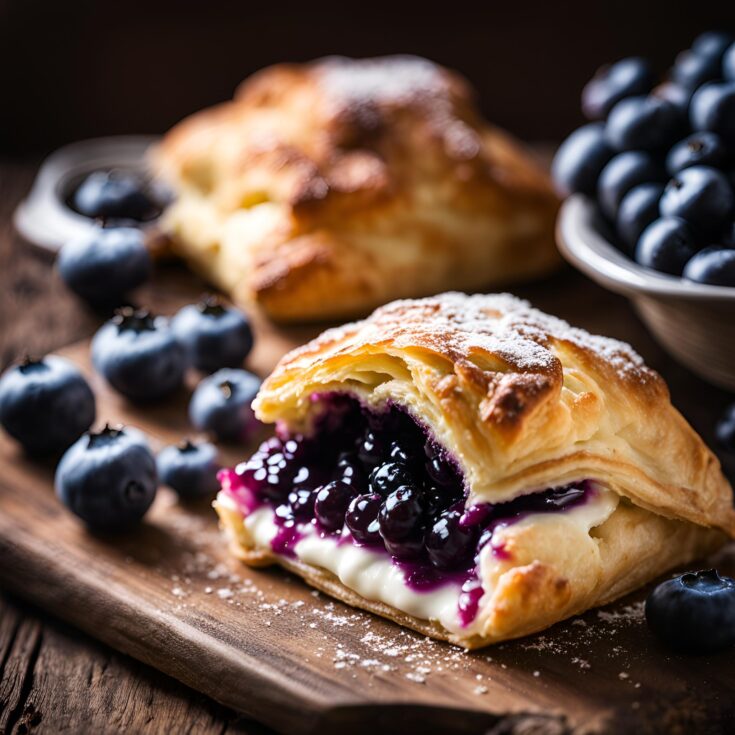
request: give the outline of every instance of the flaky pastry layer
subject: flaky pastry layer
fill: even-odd
[[[239,302],[258,302],[271,317],[286,320],[335,318],[358,314],[396,297],[418,296],[452,288],[473,290],[545,274],[559,263],[552,236],[557,201],[547,177],[511,137],[484,122],[476,108],[469,85],[458,75],[420,57],[400,56],[361,60],[333,57],[301,65],[278,65],[259,72],[241,85],[232,101],[190,116],[167,133],[154,158],[155,171],[171,185],[178,199],[163,220],[176,250]]]

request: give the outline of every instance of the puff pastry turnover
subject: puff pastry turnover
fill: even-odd
[[[258,303],[273,319],[308,320],[362,314],[394,298],[422,296],[453,288],[472,290],[544,274],[558,263],[552,231],[557,203],[548,179],[512,138],[481,120],[467,82],[455,73],[418,57],[399,56],[361,60],[333,57],[301,65],[278,65],[261,71],[242,84],[232,101],[197,113],[171,129],[154,155],[154,167],[178,195],[164,221],[175,250],[240,303]]]
[[[735,532],[732,492],[714,455],[671,404],[666,384],[628,345],[578,330],[509,295],[477,296],[449,293],[436,297],[390,303],[364,321],[330,330],[284,358],[264,384],[253,406],[263,422],[276,422],[277,432],[250,460],[223,475],[216,507],[234,552],[249,564],[278,563],[336,597],[420,631],[470,648],[538,631],[566,617],[613,600],[671,568],[715,549]]]

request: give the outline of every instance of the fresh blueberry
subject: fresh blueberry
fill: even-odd
[[[63,246],[59,253],[57,265],[61,277],[70,290],[92,304],[119,304],[128,292],[143,284],[151,275],[152,262],[142,234],[139,230],[127,227],[111,228],[95,227]]]
[[[589,119],[596,120],[604,119],[616,103],[627,97],[646,94],[650,91],[654,83],[654,76],[648,60],[637,57],[632,57],[621,60],[611,65],[601,67],[592,79],[584,88],[582,94],[582,108],[584,113]]]
[[[692,43],[692,51],[699,55],[708,57],[715,58],[721,61],[728,47],[735,42],[735,37],[730,33],[722,31],[707,31],[699,35]]]
[[[641,265],[648,268],[673,275],[681,275],[686,263],[692,258],[696,251],[694,238],[690,228],[684,220],[676,217],[664,217],[655,221],[644,230],[637,244],[635,252],[635,260]]]
[[[172,488],[183,498],[211,497],[217,490],[219,486],[217,474],[221,468],[217,460],[217,450],[215,446],[206,442],[196,443],[187,440],[180,444],[166,447],[157,456],[157,468],[159,477],[162,483]]]
[[[684,278],[701,283],[714,285],[735,287],[735,249],[712,247],[708,247],[693,256],[684,269],[683,274]]]
[[[692,166],[703,165],[721,168],[727,163],[728,157],[727,148],[717,134],[705,131],[701,131],[692,134],[672,147],[666,158],[666,169],[673,177],[680,171]]]
[[[414,484],[414,478],[412,474],[404,464],[396,462],[387,462],[375,467],[370,476],[370,488],[371,492],[379,494],[385,497],[396,490],[401,486]]]
[[[157,488],[157,476],[155,459],[142,432],[130,427],[114,428],[107,426],[99,432],[85,434],[65,452],[57,468],[55,479],[56,492],[61,501],[76,515],[91,527],[102,529],[121,529],[130,526],[141,519],[153,502]]]
[[[728,407],[722,417],[717,424],[716,429],[716,437],[721,446],[728,451],[735,453],[735,403]]]
[[[314,506],[314,514],[320,527],[326,532],[337,532],[341,530],[345,522],[345,516],[352,500],[355,495],[355,489],[348,483],[341,481],[333,481],[317,490]]]
[[[181,386],[188,363],[186,351],[173,334],[166,319],[152,316],[147,310],[137,310],[127,307],[119,310],[113,318],[99,329],[92,341],[92,359],[96,369],[110,384],[113,388],[131,400],[138,401],[156,400],[171,394]]]
[[[27,358],[20,364],[7,370],[0,379],[0,422],[9,435],[18,441],[28,453],[36,455],[55,453],[66,449],[85,431],[90,427],[95,418],[95,398],[86,380],[73,364],[65,359],[51,355],[38,360]]]
[[[379,528],[378,515],[383,503],[383,497],[374,493],[356,496],[350,503],[345,518],[345,523],[354,538],[359,544],[374,545],[381,543]]]
[[[619,102],[610,112],[605,130],[606,139],[612,148],[619,151],[632,150],[659,150],[668,148],[679,139],[684,128],[684,123],[680,111],[675,104],[665,99],[653,96],[637,96],[627,98]]]
[[[420,528],[424,509],[421,496],[415,488],[408,486],[397,489],[389,495],[379,513],[379,523],[381,536],[387,541],[400,541],[414,534]]]
[[[260,386],[260,379],[253,374],[244,370],[225,368],[202,380],[193,393],[189,406],[189,414],[192,424],[199,430],[213,433],[219,440],[245,442],[250,438],[259,425],[251,406]]]
[[[716,169],[706,166],[693,166],[679,172],[667,185],[660,201],[660,211],[662,216],[674,216],[683,218],[691,225],[696,234],[710,235],[722,232],[735,209],[735,194],[725,175]]]
[[[603,213],[609,220],[614,221],[621,201],[625,194],[638,184],[652,182],[662,182],[665,178],[662,169],[652,156],[642,151],[626,151],[613,157],[601,172],[597,188],[598,202]]]
[[[658,585],[646,600],[645,612],[649,627],[667,646],[678,651],[703,654],[715,652],[733,646],[735,642],[735,579],[720,576],[714,569],[697,572],[687,573]]]
[[[92,218],[117,218],[144,221],[151,219],[160,213],[156,203],[150,198],[140,177],[128,172],[116,171],[98,171],[87,176],[72,196],[72,205],[79,213]]]
[[[698,131],[710,131],[718,134],[726,145],[732,148],[735,144],[735,81],[724,83],[710,83],[703,86],[693,95],[690,107],[690,119],[693,128]]]
[[[188,349],[193,366],[201,371],[210,373],[225,367],[240,367],[253,347],[253,335],[247,318],[240,310],[225,306],[215,297],[209,296],[197,304],[183,307],[174,317],[171,322],[171,328],[181,343]]]
[[[574,193],[594,194],[600,173],[614,153],[606,141],[603,123],[592,123],[575,130],[562,144],[555,155],[552,165],[552,176],[559,195],[565,196]]]
[[[686,88],[693,90],[708,82],[721,78],[721,59],[711,55],[700,54],[693,51],[683,51],[676,59],[672,72],[672,77],[675,82]]]
[[[616,227],[618,234],[630,251],[634,249],[644,229],[659,217],[659,201],[664,189],[664,185],[657,183],[644,183],[634,187],[622,198],[616,220]]]
[[[441,514],[429,532],[426,536],[425,543],[429,558],[432,564],[439,569],[446,570],[457,569],[471,560],[477,547],[479,532],[478,527],[462,527],[459,522],[462,514],[456,510],[448,510]]]
[[[735,82],[735,43],[732,43],[723,56],[722,66],[724,78],[731,82]]]
[[[673,104],[679,111],[683,119],[687,118],[690,101],[694,90],[685,87],[670,81],[668,81],[659,85],[653,90],[652,94]]]

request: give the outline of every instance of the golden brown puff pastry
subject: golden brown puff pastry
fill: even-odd
[[[264,384],[253,406],[262,421],[277,422],[279,436],[251,460],[225,476],[216,506],[236,554],[251,564],[279,563],[334,596],[433,636],[473,647],[538,631],[566,617],[617,598],[672,567],[717,548],[735,529],[732,492],[714,455],[672,405],[665,383],[628,345],[576,329],[509,295],[477,296],[449,293],[436,297],[388,304],[364,321],[331,330],[284,358]],[[359,524],[339,527],[314,503],[315,521],[298,503],[305,497],[329,510],[340,493],[307,496],[308,476],[323,490],[326,468],[361,492],[378,492],[376,507],[388,507],[391,493],[407,479],[400,470],[383,468],[396,458],[413,468],[409,477],[423,505],[417,528],[423,546],[402,553],[400,524],[384,527],[380,510],[376,521],[385,546],[363,543]],[[371,479],[339,475],[347,465],[364,462]],[[287,481],[282,489],[264,467],[275,456]],[[287,464],[298,463],[301,480],[291,482]],[[416,465],[416,431],[426,442]],[[282,495],[301,482],[303,498]],[[447,502],[436,512],[436,497]]]
[[[282,320],[324,319],[363,313],[394,298],[420,296],[451,288],[472,290],[533,277],[550,271],[559,262],[552,237],[557,201],[546,176],[510,136],[484,122],[477,111],[469,85],[460,76],[424,59],[406,56],[359,60],[332,57],[301,65],[277,65],[255,74],[239,88],[233,100],[189,117],[168,133],[153,158],[157,170],[179,197],[164,219],[175,249],[240,303],[258,302],[271,317]]]

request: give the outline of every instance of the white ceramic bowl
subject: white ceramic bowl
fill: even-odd
[[[605,233],[606,229],[592,200],[582,195],[575,195],[564,201],[557,224],[557,241],[562,255],[572,264],[602,286],[628,297],[657,340],[680,362],[709,382],[735,392],[735,288],[700,284],[645,269],[619,251],[609,240]]]

